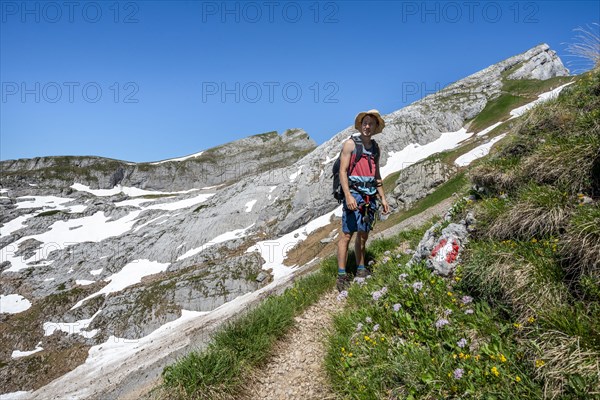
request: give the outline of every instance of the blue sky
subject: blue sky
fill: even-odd
[[[385,114],[401,108],[438,89],[490,65],[542,43],[548,43],[574,73],[589,69],[590,65],[568,56],[567,45],[575,40],[574,28],[589,26],[600,19],[599,1],[408,1],[386,2],[335,1],[261,1],[251,2],[191,1],[112,1],[42,2],[1,1],[0,62],[1,99],[0,106],[0,160],[54,155],[95,155],[137,162],[152,161],[182,156],[247,136],[275,130],[281,133],[288,128],[303,128],[319,145],[352,123],[357,112],[375,107]]]

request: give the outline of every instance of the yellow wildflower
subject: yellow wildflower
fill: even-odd
[[[500,361],[504,363],[504,362],[508,361],[507,360],[503,354],[500,354],[499,357]]]
[[[522,379],[518,376],[515,377],[516,382],[520,382],[521,380]]]
[[[447,291],[447,295],[451,297],[453,296],[453,293],[449,291],[448,293]]]
[[[538,369],[539,368],[545,365],[545,362],[542,360],[539,359],[535,361],[535,365]]]
[[[537,243],[537,239],[536,238],[532,238],[531,241],[533,243]]]
[[[365,335],[364,338],[365,341],[369,341],[370,339],[371,338],[367,335]]]
[[[454,360],[455,358],[456,360],[457,355],[455,354],[452,355]]]
[[[529,316],[528,321],[530,324],[534,322],[535,320],[535,318],[534,317],[530,317]]]
[[[489,355],[490,359],[494,360],[497,358],[493,355]]]
[[[478,361],[479,361],[479,360],[481,356],[480,355],[477,355],[473,357],[476,359],[474,360]]]
[[[495,376],[499,376],[500,373],[499,372],[496,367],[492,367],[491,370],[491,371]]]
[[[353,354],[351,351],[349,354],[348,352],[348,357],[352,357],[353,355]]]
[[[514,323],[513,326],[518,329],[520,329],[522,325],[519,323]]]

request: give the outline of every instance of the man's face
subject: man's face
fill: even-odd
[[[361,129],[362,127],[361,133],[366,136],[370,136],[374,134],[377,128],[378,123],[376,118],[370,115],[366,115],[363,119]]]

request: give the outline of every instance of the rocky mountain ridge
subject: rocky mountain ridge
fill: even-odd
[[[302,129],[289,129],[281,135],[274,131],[248,137],[231,142],[187,156],[155,162],[136,163],[94,156],[56,156],[0,161],[0,168],[3,172],[1,183],[3,187],[9,187],[14,191],[24,187],[25,192],[33,190],[31,185],[41,186],[48,190],[53,188],[64,189],[77,182],[93,189],[110,189],[118,185],[128,186],[148,190],[165,191],[169,192],[227,184],[231,183],[248,174],[253,174],[272,169],[298,159],[316,148],[316,143]]]

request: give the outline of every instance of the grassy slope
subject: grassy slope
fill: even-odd
[[[364,286],[352,285],[349,296],[349,308],[336,319],[336,330],[331,336],[326,363],[334,386],[342,398],[372,399],[377,398],[595,398],[600,396],[600,208],[597,201],[585,205],[583,199],[600,195],[600,71],[585,75],[559,98],[533,110],[515,124],[500,150],[480,163],[470,175],[472,182],[486,188],[485,195],[473,205],[463,201],[455,207],[457,220],[469,209],[476,211],[478,227],[463,257],[463,264],[449,280],[433,275],[421,265],[406,268],[407,258],[398,246],[407,241],[414,246],[421,232],[405,232],[396,238],[380,243],[374,275]],[[450,323],[437,328],[443,318]]]

